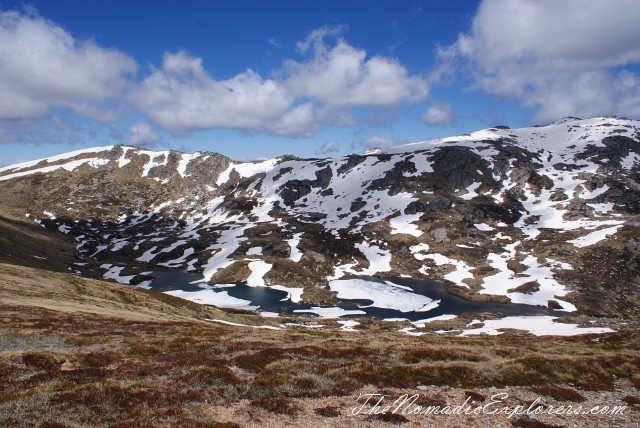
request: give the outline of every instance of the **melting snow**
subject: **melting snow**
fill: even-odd
[[[422,235],[423,233],[414,222],[419,221],[421,214],[417,213],[412,215],[402,215],[392,218],[389,222],[390,226],[392,229],[390,233],[393,234],[407,234],[412,235],[418,237]]]
[[[255,310],[260,307],[252,305],[250,301],[231,296],[225,291],[216,291],[212,288],[207,288],[207,289],[196,291],[175,290],[167,291],[164,293],[187,300],[202,304],[210,305],[223,308],[229,308],[249,310]]]
[[[37,169],[20,172],[2,176],[0,176],[0,181],[3,181],[19,177],[21,177],[38,173],[46,173],[62,169],[71,172],[83,165],[86,164],[94,168],[107,164],[110,160],[106,159],[87,158],[89,159],[82,159],[73,161],[63,164],[50,166]]]
[[[180,267],[185,263],[187,258],[191,255],[196,251],[192,248],[186,248],[184,251],[182,256],[177,259],[172,260],[168,262],[162,263],[158,263],[158,265],[164,266],[170,268],[176,268]]]
[[[235,326],[245,327],[256,328],[269,329],[276,330],[280,330],[280,328],[275,326],[263,325],[250,325],[237,323],[223,320],[211,319],[204,319],[207,321],[220,323]]]
[[[618,225],[612,227],[599,230],[590,233],[586,235],[566,242],[570,243],[579,248],[582,248],[588,246],[593,245],[599,242],[616,233],[618,229],[624,225]]]
[[[404,287],[399,287],[390,282],[382,283],[374,281],[369,281],[361,279],[330,280],[329,285],[331,290],[337,292],[336,297],[340,299],[362,299],[371,300],[373,303],[362,308],[373,307],[398,310],[404,312],[413,312],[411,311],[423,312],[430,311],[438,306],[439,301],[435,301],[425,296],[407,291]]]
[[[0,173],[11,170],[19,170],[29,168],[38,164],[42,162],[51,163],[75,157],[81,155],[91,153],[98,153],[112,150],[114,146],[109,146],[98,147],[83,149],[62,154],[30,161],[15,164],[0,168]]]
[[[260,316],[270,318],[276,318],[280,316],[280,314],[276,312],[262,311],[260,311],[259,314]]]
[[[235,163],[230,163],[227,169],[221,173],[216,181],[216,185],[220,186],[229,180],[231,172],[234,170],[243,178],[252,176],[256,174],[263,173],[272,170],[277,163],[279,159],[272,159],[261,162]]]
[[[305,288],[288,287],[280,285],[274,285],[269,287],[269,288],[287,292],[288,294],[286,298],[281,300],[290,300],[294,303],[298,303],[302,300],[301,296]]]
[[[399,330],[397,331],[413,336],[421,336],[428,333],[424,332],[415,332],[415,327],[406,327]]]
[[[148,250],[141,256],[135,259],[138,261],[143,262],[148,262],[150,261],[158,255],[160,251],[154,253],[154,250],[158,249],[157,248],[157,246],[154,246],[154,247]]]
[[[496,320],[484,320],[484,327],[473,329],[463,330],[460,336],[475,335],[485,333],[491,335],[498,335],[503,333],[499,329],[513,329],[524,330],[537,336],[549,335],[566,336],[571,336],[584,334],[603,333],[614,332],[614,330],[607,328],[588,328],[580,327],[576,324],[570,324],[553,322],[559,317],[547,316],[522,316],[518,317],[507,317]],[[480,321],[473,321],[466,326],[477,325]]]
[[[144,177],[148,176],[149,171],[154,167],[159,166],[163,166],[167,164],[170,151],[158,151],[158,152],[142,150],[138,153],[149,156],[149,161],[144,165],[143,170],[141,176]]]
[[[448,314],[444,314],[442,315],[422,320],[412,321],[411,323],[413,324],[417,327],[421,328],[425,327],[425,324],[428,323],[439,321],[444,321],[453,319],[457,318],[457,315]]]
[[[298,309],[293,311],[299,313],[313,313],[317,315],[322,318],[338,318],[342,316],[357,315],[365,315],[366,313],[360,310],[347,310],[337,307],[313,307],[309,309]]]
[[[336,322],[342,325],[340,329],[344,331],[357,331],[354,327],[360,324],[358,321],[352,320],[341,320]]]
[[[482,183],[478,182],[475,182],[466,188],[467,193],[459,196],[462,199],[466,200],[470,200],[478,196],[478,193],[476,193],[476,189],[480,187]]]
[[[122,284],[130,284],[130,281],[135,278],[136,275],[126,276],[121,276],[120,273],[125,267],[116,266],[112,267],[109,265],[103,265],[100,267],[110,269],[102,275],[106,279],[112,279]]]
[[[246,254],[249,255],[262,255],[262,247],[253,247],[249,249]]]
[[[465,279],[470,279],[474,277],[470,272],[473,268],[467,265],[464,261],[452,259],[437,253],[425,255],[418,255],[414,254],[414,258],[420,256],[422,260],[427,259],[431,259],[438,265],[451,265],[454,267],[453,271],[445,275],[444,278],[457,284],[464,287],[468,287],[468,285],[462,281]],[[428,266],[424,266],[418,271],[428,276]]]
[[[379,272],[386,272],[391,270],[390,261],[391,263],[391,253],[375,245],[371,245],[365,241],[355,245],[365,256],[369,262],[369,267],[360,271],[360,275],[373,275]]]
[[[410,247],[410,250],[416,259],[421,261],[427,258],[426,254],[420,254],[423,253],[428,253],[429,247],[429,245],[425,243],[421,243]]]
[[[265,287],[265,282],[263,278],[264,275],[271,270],[272,264],[270,264],[260,260],[248,263],[248,267],[252,272],[246,281],[248,286],[257,287]]]
[[[554,273],[552,269],[566,269],[567,266],[550,259],[546,259],[544,264],[539,263],[536,257],[529,255],[520,263],[528,267],[524,272],[516,273],[508,268],[507,262],[516,256],[516,247],[520,244],[519,241],[505,246],[507,251],[501,254],[490,253],[487,258],[491,267],[500,271],[496,274],[483,278],[481,294],[506,295],[512,302],[546,306],[549,300],[555,300],[561,305],[563,310],[570,311],[576,311],[575,306],[567,302],[557,299],[556,295],[561,297],[567,294],[568,290],[554,278]],[[539,286],[539,290],[529,294],[508,291],[535,280]]]
[[[289,259],[295,262],[299,262],[304,254],[298,248],[302,234],[303,233],[297,233],[292,238],[287,241],[291,249],[290,255]]]
[[[242,224],[222,232],[221,235],[216,244],[209,247],[210,250],[219,250],[211,257],[210,257],[204,268],[203,274],[206,282],[209,282],[212,276],[220,269],[222,269],[232,264],[234,260],[227,258],[239,247],[239,242],[246,239],[239,238],[244,234],[244,228]]]
[[[184,153],[181,155],[181,159],[178,164],[177,171],[180,175],[180,176],[184,178],[186,170],[189,164],[192,160],[196,159],[201,156],[201,152],[196,152],[192,154]]]
[[[479,230],[484,231],[489,231],[494,230],[494,228],[484,223],[479,223],[481,224],[477,224],[473,225]]]

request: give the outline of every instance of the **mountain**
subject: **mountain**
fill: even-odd
[[[0,206],[5,217],[0,225],[37,223],[63,241],[75,245],[76,257],[68,266],[59,260],[54,266],[86,276],[112,279],[121,283],[149,287],[153,271],[179,268],[198,273],[210,284],[231,284],[245,280],[249,286],[266,286],[288,292],[290,299],[321,305],[336,304],[336,298],[376,300],[361,282],[339,280],[352,277],[443,279],[450,292],[472,299],[532,304],[585,315],[637,318],[640,314],[640,122],[608,116],[582,120],[570,117],[546,126],[516,129],[501,126],[463,135],[329,159],[298,159],[290,155],[259,162],[236,162],[220,154],[205,152],[154,151],[121,145],[88,149],[0,168]],[[4,261],[28,240],[0,240]],[[400,299],[411,296],[379,286],[378,292]],[[19,253],[45,263],[51,255],[37,254],[33,247],[34,254]],[[213,297],[219,294],[219,287],[200,286]]]

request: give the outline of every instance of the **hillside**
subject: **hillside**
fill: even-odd
[[[270,286],[287,291],[291,299],[321,305],[337,304],[335,298],[372,298],[368,290],[345,292],[344,277],[443,279],[451,292],[473,299],[530,304],[595,316],[638,318],[640,314],[637,294],[640,272],[639,214],[640,122],[612,117],[582,120],[571,118],[546,126],[518,129],[497,127],[470,134],[333,159],[298,159],[287,156],[260,162],[238,163],[218,154],[153,151],[118,145],[78,151],[0,169],[0,203],[4,212],[32,220],[76,245],[78,258],[68,269],[88,277],[101,277],[144,287],[150,284],[149,272],[177,268],[200,273],[208,284],[230,284],[245,280],[251,286]],[[215,302],[220,293],[217,287],[202,285],[206,300]]]
[[[83,278],[77,276],[45,270],[0,263],[0,288],[2,295],[0,302],[6,312],[20,312],[23,316],[33,311],[37,312],[41,310],[58,312],[62,318],[66,315],[75,316],[80,318],[93,316],[133,321],[200,322],[208,318],[220,319],[229,321],[254,323],[258,319],[264,324],[262,319],[245,315],[232,315],[207,306],[198,304],[158,292],[95,280]]]
[[[632,426],[639,405],[640,225],[639,216],[640,122],[604,116],[587,120],[569,119],[547,126],[512,130],[500,126],[470,134],[333,159],[299,159],[288,156],[259,162],[235,162],[220,154],[153,151],[120,145],[83,150],[0,169],[0,420],[3,426],[313,426],[526,426]],[[410,393],[424,410],[462,405],[482,406],[501,393],[507,406],[626,406],[620,415],[441,415],[376,411],[362,401],[363,394],[381,394],[391,401]],[[264,307],[247,297],[274,292],[276,309]],[[155,284],[164,277],[181,285],[163,290]]]
[[[257,315],[229,314],[152,291],[31,268],[0,264],[0,424],[9,427],[36,426],[74,427],[79,426],[198,426],[235,428],[243,426],[396,426],[418,427],[433,422],[440,426],[545,426],[563,426],[632,425],[637,411],[640,379],[638,323],[623,324],[617,333],[568,337],[539,337],[510,330],[502,335],[457,337],[450,334],[431,334],[420,337],[399,334],[393,322],[369,320],[352,331],[341,331],[338,323],[330,321],[321,326],[299,318],[279,318],[280,328]],[[417,394],[415,405],[441,409],[466,403],[474,407],[487,403],[496,394],[507,394],[506,406],[528,406],[538,398],[543,406],[626,406],[620,414],[506,416],[501,414],[481,416],[414,414],[405,411],[378,415],[369,412],[371,405],[355,416],[352,410],[363,405],[362,394],[383,394],[392,401],[404,394]],[[433,321],[428,327],[432,332],[445,326],[445,321]],[[463,326],[472,319],[465,315],[455,322]]]

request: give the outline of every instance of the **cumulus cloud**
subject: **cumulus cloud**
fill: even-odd
[[[181,51],[174,54],[164,53],[162,68],[153,70],[133,93],[130,98],[133,104],[156,125],[175,134],[213,128],[221,128],[266,130],[276,134],[286,135],[300,133],[307,129],[312,129],[313,110],[310,105],[304,104],[295,106],[293,97],[281,83],[271,79],[264,79],[250,69],[227,80],[216,80],[211,78],[203,68],[201,59]]]
[[[638,76],[623,67],[640,63],[640,27],[637,22],[640,11],[640,2],[621,0],[579,0],[567,1],[545,0],[483,0],[473,20],[470,33],[460,35],[456,43],[440,51],[441,67],[432,74],[432,79],[436,81],[446,78],[447,74],[465,64],[473,79],[473,87],[498,96],[517,99],[525,106],[531,107],[536,111],[534,120],[549,121],[565,115],[588,116],[603,114],[640,115],[640,81]]]
[[[312,30],[304,41],[298,41],[296,44],[298,51],[303,54],[307,53],[311,49],[317,52],[322,51],[326,52],[325,38],[330,37],[337,37],[345,30],[345,26],[324,26],[313,30]]]
[[[203,129],[222,128],[267,132],[272,134],[288,136],[309,136],[323,125],[330,124],[338,126],[352,123],[351,109],[355,107],[382,107],[422,101],[429,91],[426,79],[420,76],[410,76],[407,71],[396,59],[378,56],[368,58],[364,50],[356,49],[340,38],[334,47],[327,46],[324,38],[338,34],[339,29],[322,28],[313,31],[305,41],[297,43],[298,50],[302,53],[312,52],[311,58],[301,62],[286,60],[281,70],[276,70],[271,78],[264,78],[250,69],[227,80],[214,80],[204,69],[201,58],[192,56],[185,52],[165,53],[161,67],[152,70],[130,97],[131,102],[156,125],[174,134],[179,134]]]
[[[338,40],[334,47],[327,46],[324,39],[328,35],[336,35],[339,30],[323,28],[312,32],[305,42],[298,43],[298,47],[303,53],[313,49],[313,58],[305,62],[290,60],[285,62],[284,71],[288,77],[284,80],[286,85],[297,97],[308,97],[328,105],[341,106],[392,106],[407,102],[411,103],[421,101],[427,96],[429,89],[426,79],[421,76],[409,76],[407,70],[395,58],[376,56],[368,58],[365,51],[355,48],[342,39]]]
[[[386,134],[369,137],[360,143],[365,149],[381,148],[380,149],[398,146],[408,143],[406,140],[400,138],[392,137]]]
[[[427,108],[427,110],[420,116],[420,120],[430,125],[447,124],[451,122],[453,118],[453,113],[451,105],[443,103],[436,103]]]
[[[314,152],[317,154],[324,154],[338,152],[339,148],[336,142],[332,141],[330,141],[323,145],[318,149]]]
[[[150,125],[146,122],[142,120],[138,120],[135,124],[129,127],[130,136],[128,140],[129,144],[145,146],[146,145],[150,145],[159,141],[161,137],[157,134],[156,134]]]
[[[369,54],[365,51],[352,46],[340,37],[343,27],[316,29],[297,45],[301,58],[284,60],[281,68],[263,76],[250,69],[225,79],[215,79],[206,71],[201,58],[183,51],[165,53],[159,66],[151,67],[139,82],[135,78],[138,66],[135,60],[120,51],[99,46],[93,40],[79,40],[62,27],[31,12],[0,11],[0,120],[31,120],[53,115],[55,109],[72,110],[78,116],[106,123],[117,121],[116,112],[134,108],[146,118],[130,128],[130,144],[149,144],[159,139],[151,125],[179,136],[201,130],[221,128],[286,136],[310,136],[323,126],[349,126],[355,123],[354,109],[394,107],[419,102],[426,98],[429,88],[428,80],[420,75],[411,75],[397,58]],[[4,140],[13,138],[5,132]]]
[[[15,11],[0,12],[0,119],[18,119],[42,117],[49,114],[52,107],[68,107],[80,114],[95,119],[111,119],[111,114],[100,107],[100,103],[116,96],[128,82],[128,77],[136,73],[137,65],[132,58],[116,50],[101,48],[93,40],[79,41],[61,27],[32,13],[28,14]]]

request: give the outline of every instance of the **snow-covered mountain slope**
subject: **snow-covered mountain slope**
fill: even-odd
[[[92,273],[133,285],[148,284],[150,270],[176,268],[200,272],[206,281],[219,284],[246,280],[249,285],[280,287],[316,304],[332,302],[334,292],[345,287],[335,280],[351,276],[409,277],[445,280],[456,293],[478,299],[499,299],[595,314],[636,316],[640,269],[640,223],[636,218],[640,208],[640,122],[612,117],[582,120],[571,118],[546,126],[518,129],[498,127],[454,137],[405,145],[366,155],[351,155],[333,159],[299,159],[288,156],[255,163],[237,163],[219,154],[145,150],[121,145],[79,151],[0,169],[0,194],[3,206],[20,211],[45,227],[73,238],[83,259],[72,269],[88,274]]]

